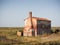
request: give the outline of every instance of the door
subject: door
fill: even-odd
[[[35,36],[35,31],[36,30],[32,29],[32,36]]]

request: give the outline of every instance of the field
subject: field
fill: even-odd
[[[36,37],[32,36],[33,37],[29,37],[19,36],[21,37],[17,36],[16,32],[18,31],[22,31],[23,29],[23,27],[16,27],[10,28],[12,27],[7,28],[9,27],[4,28],[0,27],[0,45],[60,45],[60,33],[55,34],[55,33],[52,34],[48,36],[44,37],[40,35]],[[54,32],[56,28],[57,30],[57,27],[52,27],[52,28]],[[59,30],[60,28],[60,27],[58,27]],[[44,35],[45,35],[45,34],[44,33]]]

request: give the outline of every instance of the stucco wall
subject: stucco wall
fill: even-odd
[[[32,36],[33,35],[31,27],[31,22],[30,18],[29,18],[25,20],[25,26],[23,31],[23,35],[26,36]],[[35,31],[36,29],[37,25],[36,27],[37,24],[36,19],[32,18],[32,21],[34,28]],[[34,34],[37,35],[37,32]]]

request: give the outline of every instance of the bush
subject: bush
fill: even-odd
[[[56,35],[59,31],[60,32],[59,28],[58,30],[57,28],[55,31]]]

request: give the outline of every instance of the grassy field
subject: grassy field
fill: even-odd
[[[9,28],[8,27],[4,28],[0,27],[0,45],[60,45],[60,33],[56,34],[52,34],[46,37],[43,37],[39,35],[40,36],[34,37],[35,36],[30,37],[26,37],[22,36],[18,37],[16,33],[18,31],[22,31],[23,29],[23,27],[19,27]],[[54,28],[52,28],[54,32],[56,28],[57,30],[57,28],[60,29],[60,27],[53,27]]]

